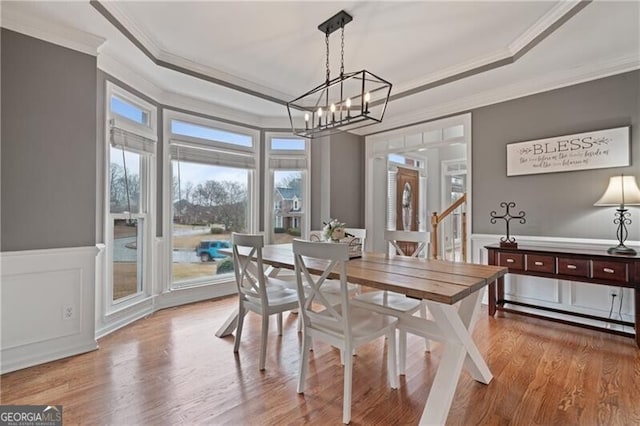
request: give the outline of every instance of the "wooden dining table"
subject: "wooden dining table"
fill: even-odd
[[[347,280],[351,283],[404,294],[411,298],[424,300],[428,307],[432,320],[408,315],[400,316],[398,326],[434,341],[442,342],[444,349],[420,421],[420,425],[445,424],[461,373],[465,367],[476,381],[487,384],[492,380],[493,376],[471,336],[472,321],[479,307],[484,288],[506,274],[509,269],[505,267],[427,259],[364,252],[360,258],[350,259],[347,263]],[[268,275],[275,276],[283,269],[294,270],[294,256],[290,244],[267,245],[262,250],[263,262],[269,266]],[[235,330],[238,312],[234,311],[216,333],[219,338],[228,335]],[[321,274],[328,267],[328,262],[314,260],[309,263],[310,272]],[[239,254],[246,257],[249,253],[249,249],[239,248]],[[338,278],[337,272],[333,277]]]

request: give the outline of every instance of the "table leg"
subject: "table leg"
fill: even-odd
[[[493,377],[487,365],[472,339],[469,330],[472,325],[472,319],[478,308],[482,292],[477,292],[462,301],[459,310],[454,306],[428,302],[429,309],[443,335],[447,339],[444,343],[445,348],[433,383],[420,421],[420,425],[435,424],[445,424],[463,367],[464,365],[475,380],[485,384],[489,383]]]
[[[224,337],[232,334],[235,330],[237,326],[238,315],[240,310],[236,307],[233,311],[225,321],[221,327],[216,331],[215,335],[218,337]]]
[[[444,425],[446,421],[462,369],[466,353],[463,346],[449,341],[445,346],[438,369],[435,376],[424,410],[418,425]]]

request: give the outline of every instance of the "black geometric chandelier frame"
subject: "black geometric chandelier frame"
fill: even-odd
[[[326,54],[326,78],[325,82],[286,104],[293,133],[299,136],[307,138],[313,138],[325,136],[341,131],[347,131],[382,122],[392,87],[391,83],[366,70],[344,73],[344,26],[353,19],[346,11],[342,11],[318,26],[319,30],[325,34]],[[340,28],[341,31],[341,63],[339,76],[331,79],[329,65],[329,35]]]

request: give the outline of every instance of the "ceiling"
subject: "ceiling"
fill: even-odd
[[[356,130],[360,134],[370,134],[521,96],[640,68],[640,1],[605,1],[583,2],[555,1],[352,1],[348,2],[328,1],[123,1],[19,2],[3,1],[0,10],[4,27],[75,48],[79,39],[98,48],[98,67],[142,91],[164,104],[198,110],[221,117],[269,128],[286,128],[288,124],[285,103],[325,81],[325,39],[316,26],[342,9],[354,17],[345,28],[345,72],[366,69],[393,83],[392,96],[383,123]],[[340,36],[338,31],[330,37],[330,62],[333,77],[339,73]]]

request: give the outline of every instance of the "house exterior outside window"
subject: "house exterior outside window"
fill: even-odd
[[[308,194],[310,189],[308,179],[309,157],[309,148],[308,143],[305,139],[275,134],[267,134],[267,154],[266,163],[269,168],[269,189],[267,193],[271,200],[264,203],[268,206],[275,206],[272,210],[266,212],[265,216],[266,220],[265,229],[269,229],[268,240],[272,243],[286,243],[299,236],[307,236],[309,231]]]

